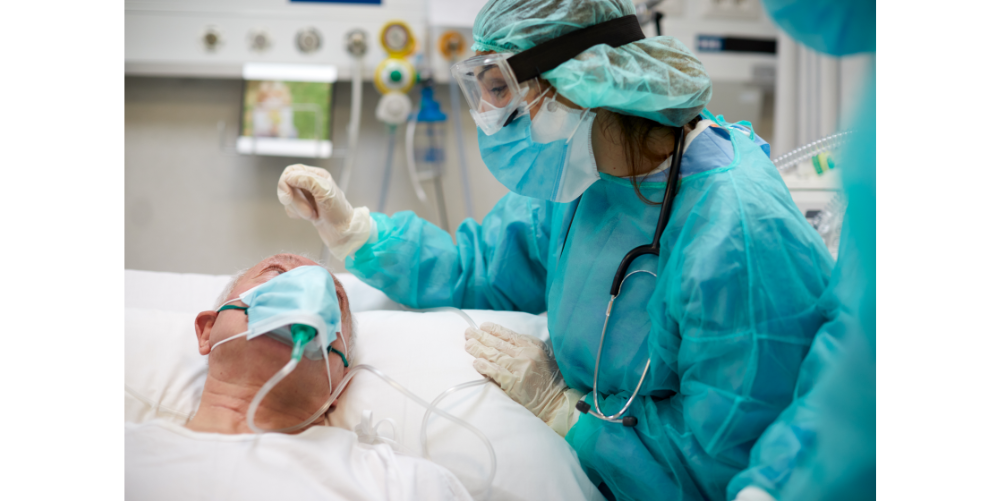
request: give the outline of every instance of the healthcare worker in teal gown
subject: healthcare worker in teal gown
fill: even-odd
[[[818,329],[826,320],[822,302],[834,263],[822,240],[800,213],[769,157],[769,147],[747,123],[730,123],[706,110],[712,85],[699,60],[672,37],[642,38],[630,0],[491,0],[477,16],[473,31],[477,56],[455,66],[479,132],[479,150],[489,170],[510,190],[479,223],[467,218],[454,236],[408,211],[387,215],[352,207],[326,171],[301,165],[289,166],[279,180],[278,195],[290,216],[311,220],[334,257],[345,259],[348,271],[412,309],[446,306],[547,313],[551,346],[491,323],[466,331],[466,350],[475,356],[474,366],[569,441],[589,477],[610,500],[724,499],[731,478],[749,465],[752,445],[791,401],[800,367]],[[597,390],[593,386],[598,351],[616,269],[630,249],[652,243],[681,126],[685,130],[679,188],[657,254],[636,258],[608,317]],[[641,380],[637,396],[624,413],[634,426],[609,422],[576,409],[580,399],[610,415],[621,410]],[[582,44],[594,43],[553,63],[551,56]],[[625,147],[636,136],[647,140],[638,153]]]
[[[875,74],[873,61],[868,70],[851,126],[856,130],[839,163],[849,204],[831,285],[821,302],[830,320],[821,328],[801,370],[795,393],[796,399],[767,430],[753,448],[749,467],[732,479],[727,495],[740,501],[764,501],[772,499],[860,500],[875,499],[875,179]],[[778,26],[798,41],[816,51],[836,56],[875,52],[875,2],[871,0],[764,0],[763,4]]]

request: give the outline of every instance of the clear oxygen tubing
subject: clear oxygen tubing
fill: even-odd
[[[450,233],[450,229],[448,221],[444,195],[444,190],[441,177],[440,175],[433,177],[433,184],[434,182],[436,196],[441,228]]]
[[[440,307],[424,309],[413,309],[404,307],[407,311],[418,312],[448,312],[455,313],[466,321],[470,327],[478,329],[478,325],[474,321],[467,313],[460,309],[453,307]]]
[[[410,117],[407,123],[405,134],[405,155],[411,182],[419,200],[426,205],[427,197],[426,192],[422,188],[420,176],[417,170],[415,156],[415,133],[417,125],[417,114],[413,113]],[[439,215],[439,219],[440,227],[450,233],[440,174],[434,176],[433,181],[435,186],[437,207]]]
[[[427,446],[427,429],[430,415],[432,410],[437,408],[440,402],[450,394],[464,389],[483,385],[489,382],[489,379],[483,378],[483,379],[471,381],[454,386],[444,391],[430,403],[430,407],[426,411],[422,420],[420,431],[420,440],[421,454],[425,459],[430,457]],[[491,472],[490,481],[493,475]]]
[[[433,400],[424,415],[421,426],[420,433],[420,443],[422,456],[429,459],[429,453],[427,447],[427,427],[429,422],[429,418],[432,411],[437,411],[437,407],[444,398],[453,393],[464,389],[483,385],[489,383],[490,379],[484,377],[483,379],[471,381],[457,385],[446,390]],[[452,312],[463,318],[472,328],[478,329],[479,327],[469,315],[460,309],[452,307],[440,307],[427,309],[413,310],[410,311],[429,312]],[[495,459],[493,463],[487,484],[491,488],[493,478],[495,474]],[[487,500],[489,497],[490,492],[487,492]]]
[[[258,427],[255,423],[255,416],[260,404],[265,396],[279,383],[295,369],[301,359],[305,346],[312,338],[302,340],[295,339],[291,358],[287,364],[270,378],[257,392],[248,409],[247,420],[248,427],[255,433],[260,434],[267,432],[281,432],[286,433],[301,429],[313,422],[328,408],[330,404],[324,404],[319,412],[310,419],[299,424],[284,428],[267,430]],[[329,368],[329,363],[326,350],[322,350],[324,363],[327,369],[328,380],[332,391],[332,375]],[[239,336],[234,336],[223,341],[227,341]]]
[[[847,131],[836,133],[806,144],[795,149],[776,158],[773,162],[779,172],[783,172],[793,168],[802,162],[807,160],[820,153],[827,152],[841,148],[848,142],[853,133],[852,129]]]
[[[355,63],[352,76],[350,115],[348,127],[348,150],[343,169],[340,176],[339,186],[342,192],[347,193],[351,176],[357,156],[361,116],[361,109],[363,93],[363,84],[362,79],[364,67],[362,57],[355,57]]]
[[[453,126],[460,172],[463,188],[463,194],[466,211],[466,217],[475,219],[473,208],[471,192],[471,186],[465,154],[461,122],[460,117],[461,106],[457,81],[454,76],[450,76],[449,83],[449,92]],[[452,59],[451,64],[456,63],[455,59]]]
[[[340,395],[352,379],[362,370],[368,371],[380,378],[396,390],[427,409],[424,416],[421,428],[421,452],[424,458],[430,459],[426,446],[426,428],[430,413],[435,413],[468,430],[481,440],[487,449],[490,460],[490,467],[484,491],[486,500],[490,498],[492,485],[496,472],[496,455],[491,443],[484,433],[470,424],[436,407],[448,395],[459,390],[488,383],[490,380],[486,378],[457,385],[444,391],[430,404],[379,370],[369,365],[360,364],[349,370],[321,407],[311,416],[297,425],[273,430],[264,430],[256,426],[254,420],[255,414],[261,402],[268,392],[296,368],[299,361],[293,358],[263,385],[252,401],[248,411],[248,425],[254,433],[277,432],[287,433],[302,429],[319,419]],[[453,307],[443,307],[424,310],[411,310],[427,312],[449,311],[460,315],[471,327],[478,328],[475,322],[465,312]]]
[[[491,443],[486,435],[475,427],[443,410],[436,408],[379,370],[369,365],[360,364],[351,369],[344,377],[322,407],[312,416],[298,425],[273,431],[297,430],[315,421],[326,412],[329,407],[339,396],[350,381],[362,370],[370,372],[404,395],[427,409],[427,413],[433,412],[466,429],[472,433],[483,442],[488,452],[490,460],[490,468],[485,490],[488,499],[491,490],[491,486],[496,472],[496,455]],[[470,383],[465,383],[445,391],[444,396],[461,387],[466,387]],[[481,381],[474,381],[478,384],[487,383],[487,378]],[[440,402],[440,395],[434,402]],[[423,457],[430,459],[425,452]]]
[[[405,134],[405,156],[411,182],[419,200],[423,203],[427,204],[427,196],[421,185],[416,165],[415,156],[415,132],[417,124],[417,113],[412,113],[407,122]]]
[[[397,125],[389,125],[387,147],[386,159],[380,196],[379,203],[377,207],[377,212],[385,212],[390,185],[391,177],[391,171],[393,160]]]
[[[270,391],[276,385],[293,371],[297,366],[299,360],[291,359],[286,365],[269,379],[259,390],[252,401],[248,409],[247,422],[248,426],[254,433],[261,434],[267,432],[288,432],[297,430],[303,427],[306,423],[284,428],[268,430],[262,429],[256,426],[254,418],[257,410],[262,400]]]

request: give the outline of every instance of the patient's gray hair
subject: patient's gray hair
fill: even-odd
[[[248,272],[250,268],[246,268],[237,271],[230,280],[216,300],[214,309],[217,310],[225,303],[227,299],[234,289],[239,280]]]
[[[247,268],[236,271],[216,300],[214,309],[217,310],[227,301],[227,299],[234,289],[236,284],[243,278],[250,268]],[[351,329],[350,338],[345,341],[347,352],[345,355],[349,363],[353,361],[354,348],[356,343],[358,328],[358,318],[348,308],[351,318]]]

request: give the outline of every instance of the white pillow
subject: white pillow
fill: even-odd
[[[440,407],[479,428],[491,441],[497,455],[497,471],[492,490],[492,500],[533,499],[603,499],[586,476],[570,446],[539,419],[508,397],[492,383],[450,394]],[[140,423],[159,416],[184,424],[197,409],[207,371],[207,358],[198,353],[194,327],[195,313],[133,308],[126,308],[125,420]],[[358,328],[353,364],[372,364],[428,402],[441,392],[460,383],[483,378],[471,367],[472,357],[464,351],[466,322],[453,312],[422,313],[395,311],[355,312]],[[363,371],[355,378],[329,416],[332,424],[353,430],[366,410],[372,410],[375,421],[391,417],[396,423],[396,439],[408,450],[419,453],[419,428],[425,410],[371,374]],[[432,459],[453,471],[475,497],[481,498],[489,462],[483,445],[473,434],[440,417],[432,416],[429,423],[428,444]],[[467,311],[477,324],[490,320],[522,333],[547,338],[545,318],[524,313],[485,311]],[[378,430],[388,436],[388,425]]]
[[[230,275],[213,275],[132,270],[125,270],[125,307],[196,313],[200,311],[211,309],[219,295],[231,279]],[[193,326],[193,314],[191,321]]]
[[[512,400],[493,383],[452,393],[441,402],[441,408],[480,429],[490,440],[497,456],[497,470],[491,499],[603,499],[581,468],[575,453],[565,440],[529,411]],[[473,357],[464,350],[466,321],[454,313],[376,312],[355,313],[359,328],[354,363],[372,365],[429,403],[445,390],[461,383],[484,379],[472,367]],[[352,382],[330,416],[332,424],[351,429],[361,420],[363,411],[372,410],[374,422],[390,417],[396,424],[396,438],[406,449],[420,454],[419,434],[424,408],[401,394],[374,375],[362,371]],[[431,459],[448,468],[477,496],[482,494],[489,463],[485,447],[472,433],[434,414],[428,422],[428,447]],[[471,310],[465,310],[477,324],[489,321],[503,325],[515,331],[547,339],[546,318],[525,313]],[[384,435],[388,435],[389,426],[378,429]]]
[[[141,423],[159,417],[183,424],[193,416],[199,402],[207,374],[207,357],[199,354],[194,326],[195,313],[156,310],[126,307],[125,315],[125,422]]]

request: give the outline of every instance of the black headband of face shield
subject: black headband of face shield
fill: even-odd
[[[519,84],[537,77],[543,73],[551,70],[593,46],[603,44],[616,48],[645,38],[636,15],[628,15],[574,31],[543,43],[508,58],[507,62]]]

